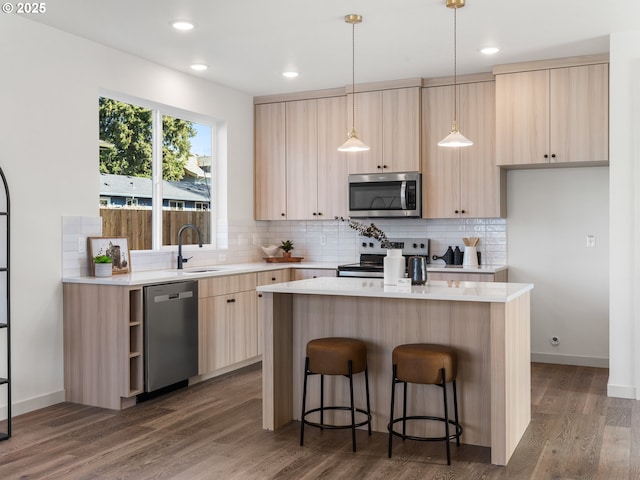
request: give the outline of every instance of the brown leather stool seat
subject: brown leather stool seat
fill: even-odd
[[[390,421],[387,427],[389,432],[389,459],[392,454],[392,440],[394,435],[406,439],[425,441],[442,441],[446,442],[447,463],[451,465],[450,452],[450,441],[454,438],[459,447],[462,430],[458,417],[456,380],[457,372],[457,356],[455,350],[447,346],[432,344],[408,344],[395,347],[392,354],[393,373]],[[436,385],[442,388],[443,393],[444,417],[424,416],[406,416],[407,383],[429,385]],[[443,422],[445,426],[444,437],[426,437],[406,435],[406,420],[426,420]],[[395,388],[398,383],[403,384],[403,392],[404,398],[402,416],[394,418],[395,398]],[[454,412],[455,420],[449,419],[446,383],[452,383]],[[402,433],[394,431],[394,424],[402,421]],[[449,425],[455,427],[455,433],[450,433]]]
[[[357,339],[337,337],[315,339],[308,342],[306,348],[305,369],[302,402],[300,446],[304,444],[304,426],[307,425],[323,429],[335,429],[350,428],[352,432],[352,443],[353,451],[356,451],[355,428],[361,426],[368,425],[368,432],[371,436],[371,414],[369,393],[366,344],[362,341]],[[350,391],[350,406],[324,406],[324,375],[340,375],[345,376],[349,379]],[[320,407],[306,410],[306,403],[307,381],[309,375],[320,375]],[[365,377],[366,399],[367,404],[366,410],[355,407],[353,389],[353,374],[364,373]],[[324,423],[324,413],[328,410],[346,410],[351,412],[351,423],[337,425]],[[315,412],[320,412],[320,423],[307,420],[306,416]],[[356,424],[355,417],[357,412],[365,415],[365,419]]]

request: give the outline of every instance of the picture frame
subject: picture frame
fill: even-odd
[[[89,261],[91,268],[91,274],[95,275],[95,264],[93,258],[99,255],[106,255],[112,258],[112,274],[126,274],[131,272],[131,263],[127,237],[88,237],[88,243]]]

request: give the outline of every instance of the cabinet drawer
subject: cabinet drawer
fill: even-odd
[[[242,274],[208,278],[200,280],[198,288],[199,292],[199,298],[204,298],[213,296],[224,295],[231,293],[253,290],[256,288],[256,273],[249,273],[247,274]]]
[[[286,282],[290,281],[291,277],[290,269],[283,269],[281,270],[277,270],[262,272],[257,273],[257,285],[264,285],[278,283]]]

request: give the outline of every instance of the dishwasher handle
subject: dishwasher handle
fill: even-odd
[[[186,291],[184,292],[174,293],[154,296],[153,299],[154,303],[160,303],[170,301],[187,299],[188,298],[192,298],[194,293],[193,291]]]

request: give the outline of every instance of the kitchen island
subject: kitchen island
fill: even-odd
[[[458,352],[458,378],[460,421],[464,429],[462,443],[490,447],[492,464],[506,465],[531,419],[530,369],[530,284],[475,282],[429,281],[426,285],[405,287],[385,286],[379,279],[337,278],[316,278],[258,287],[264,299],[259,313],[263,348],[263,429],[274,430],[294,419],[299,421],[306,342],[314,338],[332,336],[344,336],[362,339],[367,343],[371,394],[372,428],[385,433],[389,417],[391,378],[391,352],[395,346],[406,343],[435,343],[453,346]],[[410,388],[409,410],[430,408],[430,414],[437,414],[442,393],[435,388]],[[336,382],[327,388],[327,402],[347,403],[346,382]],[[364,401],[363,379],[356,378],[356,403]],[[318,398],[313,384],[309,390],[309,398]]]

